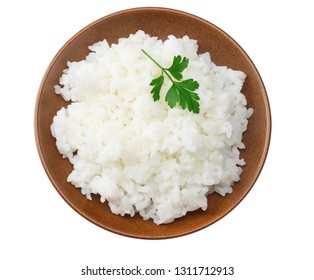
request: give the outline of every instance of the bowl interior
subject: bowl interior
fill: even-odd
[[[80,214],[93,223],[107,230],[130,237],[153,239],[176,237],[194,232],[212,224],[230,212],[245,196],[250,190],[259,176],[267,154],[270,138],[271,124],[269,103],[263,83],[255,66],[240,46],[224,32],[212,24],[200,18],[180,11],[160,8],[138,8],[118,12],[102,18],[83,29],[67,42],[56,55],[49,66],[44,76],[39,91],[35,111],[35,133],[38,150],[44,168],[49,178],[56,189],[69,205]],[[107,205],[100,203],[99,198],[95,196],[92,201],[87,200],[81,193],[79,189],[74,188],[66,179],[72,168],[68,160],[61,157],[56,148],[55,141],[50,132],[50,127],[53,117],[59,109],[67,104],[61,97],[54,94],[54,85],[58,84],[63,69],[67,68],[66,61],[80,61],[89,53],[88,46],[98,41],[105,39],[110,43],[116,43],[120,37],[127,37],[138,30],[142,30],[151,35],[164,40],[170,34],[180,37],[187,35],[191,38],[197,40],[199,45],[199,53],[209,51],[212,59],[217,65],[225,65],[233,69],[244,71],[247,75],[243,90],[248,102],[248,107],[254,108],[254,114],[249,120],[248,130],[244,133],[243,142],[247,148],[240,153],[246,162],[239,182],[235,184],[233,193],[223,198],[217,194],[208,195],[208,208],[205,212],[201,210],[190,213],[170,224],[157,226],[151,221],[143,221],[141,217],[122,217],[112,214]]]

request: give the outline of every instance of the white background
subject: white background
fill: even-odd
[[[104,1],[89,0],[19,1],[2,1],[0,5],[1,51],[0,67],[1,71],[1,106],[0,110],[1,144],[1,180],[0,279],[103,279],[107,278],[82,276],[79,271],[87,265],[91,267],[131,267],[138,265],[143,268],[156,267],[171,269],[177,266],[235,266],[235,276],[211,277],[215,279],[314,279],[313,263],[314,237],[313,222],[314,204],[313,162],[314,158],[313,139],[314,76],[313,9],[310,1],[254,1],[146,0],[128,1],[124,0]],[[240,44],[253,60],[263,79],[268,93],[272,111],[272,140],[266,164],[254,188],[239,206],[216,224],[194,234],[179,238],[155,241],[128,238],[108,232],[87,221],[70,208],[57,193],[48,179],[39,160],[34,138],[34,109],[38,88],[45,70],[53,57],[66,41],[86,25],[103,16],[120,10],[140,6],[160,6],[178,9],[195,14],[213,23],[224,30]],[[178,279],[183,277],[168,275],[159,279]],[[210,279],[205,276],[194,276],[195,279]],[[111,279],[127,279],[131,277],[114,277]]]

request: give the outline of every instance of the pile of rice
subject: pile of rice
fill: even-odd
[[[246,75],[240,71],[235,71],[223,66],[216,66],[212,61],[209,53],[197,54],[198,42],[186,36],[178,38],[171,35],[164,41],[146,34],[141,30],[125,38],[120,38],[117,44],[109,45],[106,40],[96,43],[89,47],[90,52],[86,59],[78,62],[68,62],[68,67],[60,78],[60,85],[55,86],[55,93],[60,95],[67,101],[72,101],[67,107],[58,111],[51,126],[52,135],[56,138],[56,144],[59,152],[73,164],[73,170],[67,179],[90,200],[93,194],[99,194],[101,202],[107,201],[112,212],[123,216],[127,214],[133,216],[137,213],[145,220],[152,219],[157,224],[169,223],[191,211],[207,208],[207,195],[216,192],[223,196],[232,192],[233,183],[240,180],[241,168],[245,163],[240,157],[239,149],[243,149],[242,134],[247,128],[248,120],[254,110],[246,108],[247,102],[241,91]],[[171,84],[166,77],[159,101],[154,102],[150,92],[152,87],[148,84],[162,72],[145,56],[141,50],[142,48],[164,67],[169,67],[175,54],[188,57],[190,62],[188,68],[183,71],[183,79],[192,78],[199,82],[200,114],[194,114],[179,107],[171,109],[164,100],[165,95]]]

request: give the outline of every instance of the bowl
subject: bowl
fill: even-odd
[[[265,88],[258,71],[251,60],[242,48],[225,32],[213,24],[197,16],[182,11],[158,7],[144,7],[120,11],[106,16],[92,23],[81,30],[66,43],[55,56],[48,67],[40,85],[35,108],[35,135],[38,152],[44,169],[53,185],[64,200],[78,213],[91,222],[104,229],[115,233],[130,237],[146,239],[162,239],[183,236],[205,228],[213,224],[222,218],[238,205],[253,187],[263,167],[269,147],[271,132],[271,116],[269,102]],[[67,182],[67,177],[72,170],[72,166],[67,159],[63,159],[57,150],[54,139],[51,134],[50,127],[54,116],[59,109],[68,104],[61,97],[54,94],[54,85],[59,84],[59,78],[67,65],[67,61],[78,61],[84,59],[89,52],[87,47],[98,41],[105,39],[110,43],[117,43],[118,38],[127,37],[138,30],[142,30],[151,35],[164,40],[170,34],[180,37],[186,35],[198,41],[200,54],[209,50],[213,61],[217,65],[225,65],[233,69],[245,72],[247,76],[242,92],[246,95],[249,107],[254,109],[254,114],[249,120],[248,130],[243,134],[243,139],[246,149],[241,151],[241,155],[246,162],[241,175],[241,180],[235,184],[233,193],[223,197],[217,194],[208,195],[208,207],[206,211],[200,210],[192,212],[170,224],[157,225],[151,221],[145,221],[138,215],[132,218],[127,216],[123,217],[113,214],[106,203],[101,203],[96,197],[91,201],[81,194],[80,189],[76,189],[73,185]]]

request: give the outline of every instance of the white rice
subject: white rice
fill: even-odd
[[[240,157],[239,149],[243,149],[242,134],[247,128],[248,120],[254,110],[246,108],[247,102],[241,91],[246,75],[240,71],[235,71],[223,66],[216,66],[212,61],[209,53],[197,54],[198,47],[197,42],[186,37],[176,38],[171,35],[164,42],[141,31],[126,38],[121,38],[117,44],[109,45],[106,40],[96,43],[88,48],[92,50],[85,60],[77,62],[68,62],[68,67],[60,79],[60,85],[55,86],[55,92],[72,103],[58,111],[51,126],[52,135],[56,138],[56,144],[60,153],[72,163],[73,170],[67,179],[89,199],[95,194],[99,194],[101,202],[107,201],[112,212],[123,216],[127,214],[134,216],[137,212],[145,220],[152,219],[156,224],[169,223],[191,211],[207,208],[207,195],[216,192],[223,196],[232,192],[233,183],[240,180],[241,168],[245,163]],[[200,114],[195,114],[177,107],[171,109],[163,99],[171,83],[165,78],[160,101],[154,102],[151,93],[150,81],[161,74],[160,69],[141,52],[143,48],[162,65],[166,67],[170,67],[174,55],[189,57],[189,67],[183,71],[183,79],[192,78],[199,82]]]

